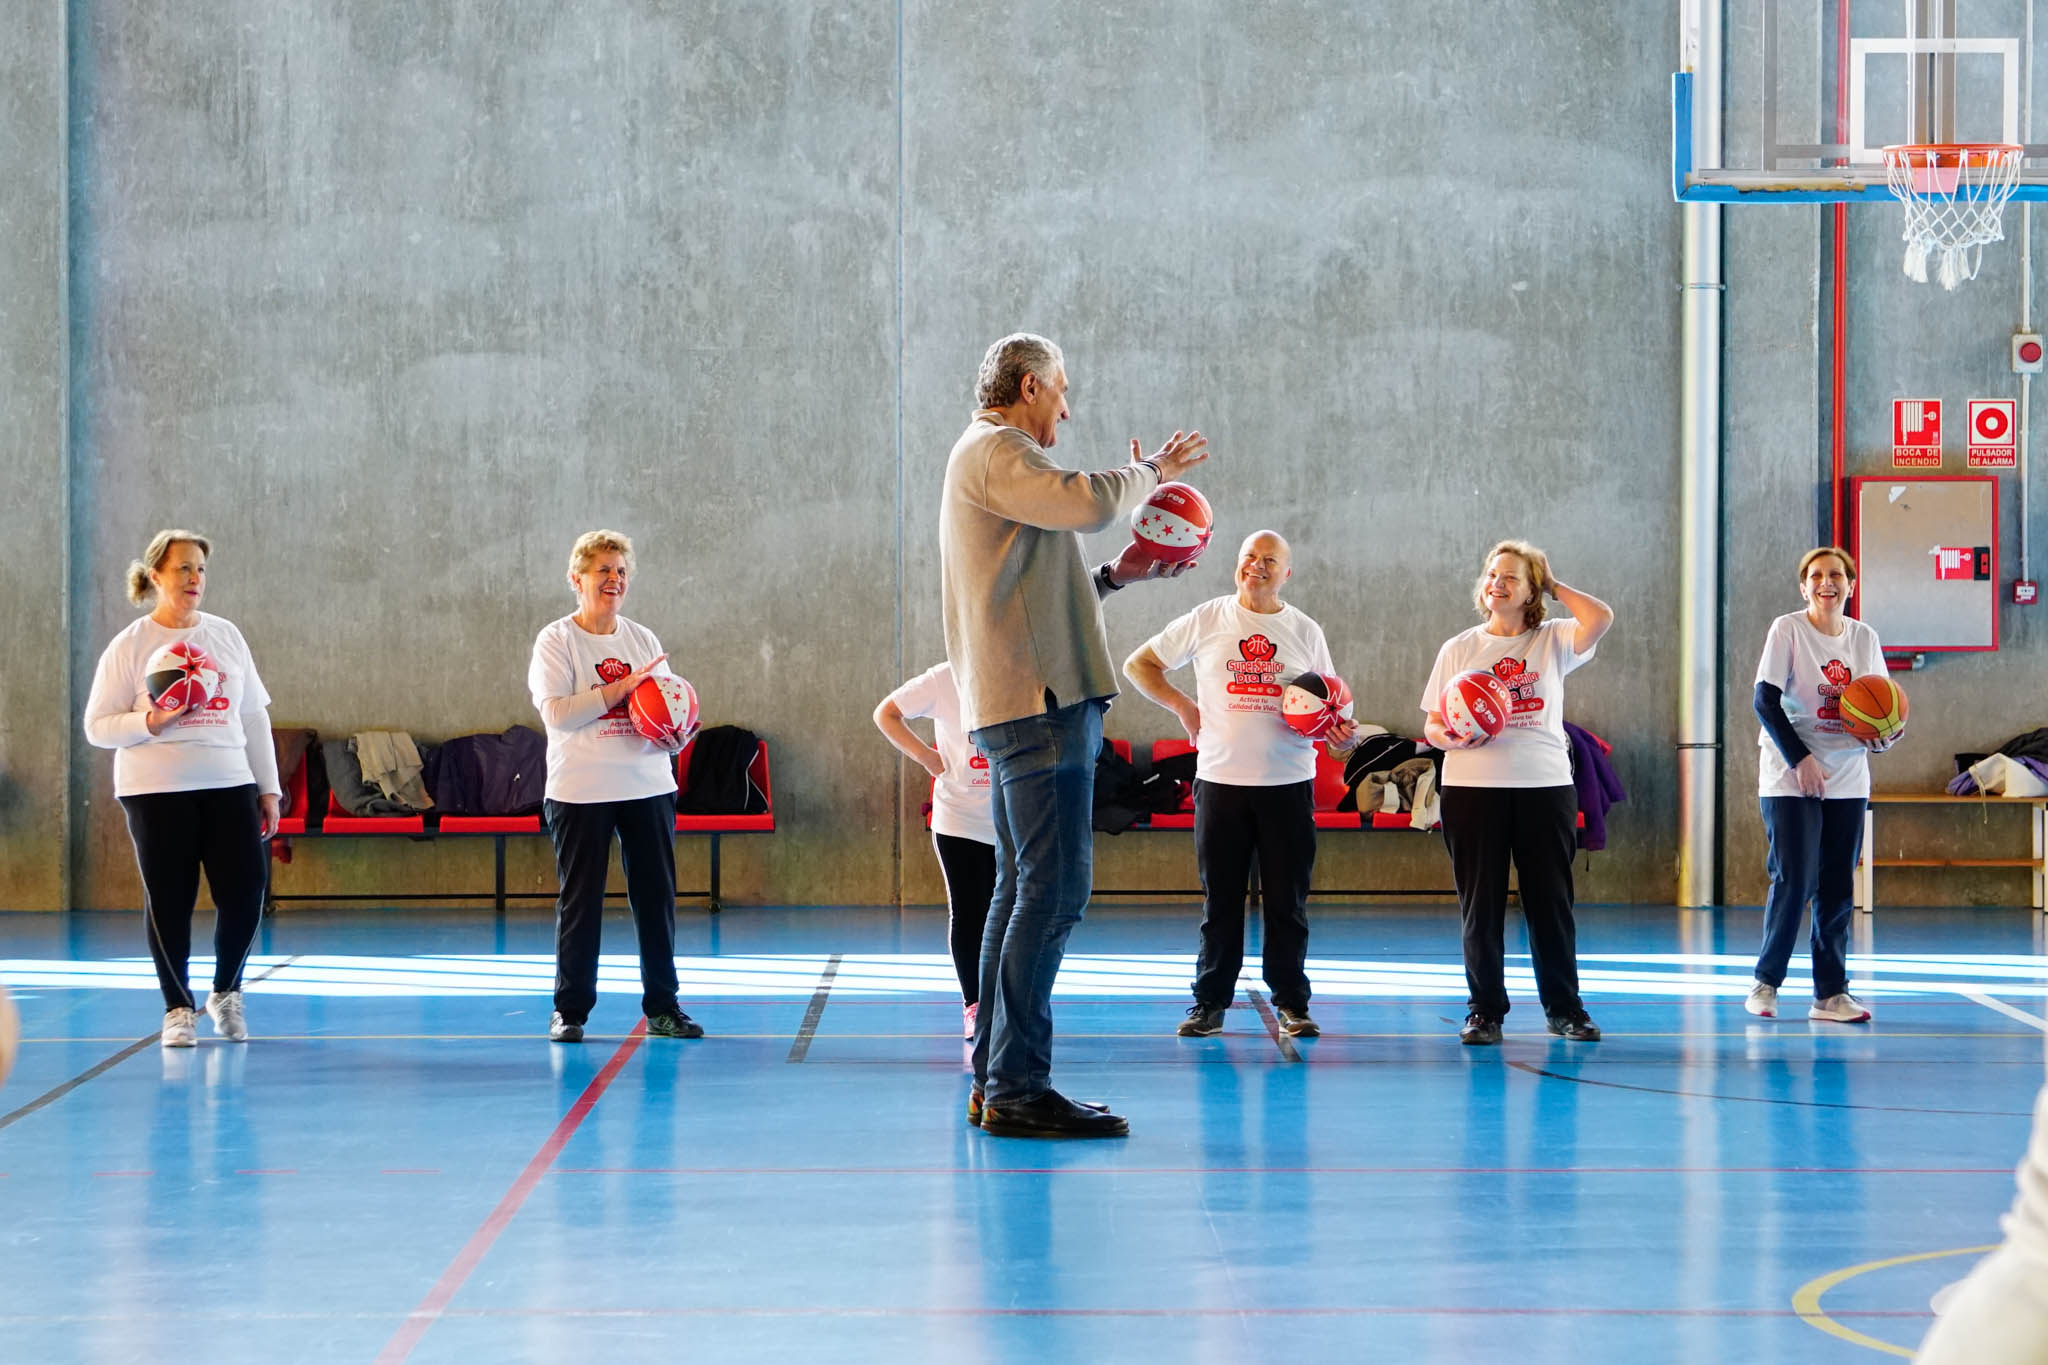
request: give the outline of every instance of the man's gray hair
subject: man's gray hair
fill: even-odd
[[[1037,376],[1043,384],[1052,385],[1056,374],[1064,368],[1063,354],[1057,345],[1045,337],[1028,333],[1016,333],[1000,339],[989,348],[980,367],[976,393],[977,405],[982,408],[1006,407],[1020,400],[1023,376],[1027,373]]]

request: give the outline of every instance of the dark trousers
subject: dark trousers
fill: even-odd
[[[977,1004],[979,997],[980,955],[996,879],[996,847],[973,839],[934,832],[933,842],[947,888],[949,916],[948,927],[949,948],[965,1005]]]
[[[1194,785],[1195,849],[1204,895],[1204,914],[1193,994],[1198,1005],[1226,1009],[1234,997],[1243,963],[1248,876],[1255,857],[1260,871],[1264,933],[1262,971],[1275,1007],[1306,1013],[1311,993],[1304,966],[1308,936],[1307,903],[1316,851],[1312,781],[1275,786],[1247,787],[1198,780]]]
[[[568,1023],[585,1024],[596,1000],[603,907],[612,841],[617,836],[639,945],[643,1015],[651,1016],[678,1011],[674,940],[675,870],[674,863],[675,795],[667,793],[632,800],[590,803],[543,802],[545,817],[555,848],[560,886],[557,908],[557,971],[554,1006]]]
[[[1765,909],[1763,939],[1754,977],[1774,987],[1782,985],[1799,928],[1810,902],[1812,909],[1810,938],[1814,995],[1818,1000],[1848,992],[1846,954],[1854,911],[1853,884],[1867,802],[1864,798],[1830,799],[1777,796],[1759,798],[1769,844],[1768,867],[1771,882]]]
[[[143,883],[146,936],[167,1008],[199,1008],[187,982],[192,923],[202,869],[216,906],[214,992],[239,991],[242,971],[261,918],[267,871],[257,787],[252,783],[236,787],[148,794],[120,797]]]
[[[1582,1011],[1576,960],[1572,865],[1575,847],[1576,791],[1571,785],[1541,788],[1443,787],[1440,794],[1442,832],[1450,854],[1461,913],[1469,1011],[1498,1021],[1510,1011],[1504,980],[1504,935],[1510,861],[1517,877],[1539,998],[1548,1016]]]

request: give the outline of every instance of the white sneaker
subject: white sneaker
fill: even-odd
[[[1843,992],[1823,1000],[1816,1000],[1808,1012],[1808,1019],[1841,1022],[1861,1022],[1869,1020],[1872,1016],[1870,1009],[1852,995]]]
[[[974,1038],[978,1012],[978,1003],[963,1005],[963,1040],[971,1042]]]
[[[1759,980],[1754,983],[1745,1001],[1745,1010],[1752,1015],[1769,1018],[1777,1017],[1777,988]]]
[[[161,1045],[166,1048],[192,1048],[196,1046],[196,1013],[193,1009],[179,1007],[166,1010],[161,1033]]]
[[[243,1000],[241,991],[231,991],[224,993],[210,993],[205,1003],[205,1008],[219,1036],[232,1042],[246,1042],[248,1037],[243,1010]]]

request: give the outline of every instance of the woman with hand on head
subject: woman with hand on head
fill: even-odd
[[[1578,808],[1563,720],[1564,677],[1588,660],[1614,619],[1606,603],[1555,580],[1544,552],[1524,542],[1505,539],[1488,552],[1474,590],[1482,622],[1441,645],[1421,703],[1428,742],[1446,752],[1440,789],[1441,829],[1452,860],[1461,913],[1469,1012],[1459,1034],[1465,1045],[1497,1045],[1509,1003],[1504,981],[1504,934],[1510,860],[1517,875],[1538,991],[1550,1032],[1573,1041],[1597,1041],[1601,1034],[1585,1010],[1578,990],[1572,870]],[[1456,736],[1446,729],[1440,707],[1444,688],[1456,676],[1476,669],[1490,672],[1507,686],[1512,705],[1499,736]],[[1571,619],[1545,620],[1547,595],[1572,612]]]
[[[240,978],[261,917],[267,878],[264,842],[278,829],[281,790],[267,709],[270,699],[239,630],[226,619],[201,611],[211,541],[195,532],[160,530],[126,573],[129,600],[152,609],[118,634],[99,658],[85,712],[84,731],[93,745],[114,750],[114,791],[126,817],[144,887],[146,935],[167,1009],[160,1038],[164,1047],[195,1047],[197,1004],[187,982],[192,920],[202,869],[216,907],[214,981],[204,1007],[222,1039],[247,1041]],[[175,673],[192,681],[168,693],[163,685]]]
[[[1858,1023],[1870,1019],[1870,1009],[1850,993],[1845,955],[1854,911],[1854,879],[1870,785],[1867,754],[1889,748],[1898,738],[1868,744],[1850,734],[1839,713],[1838,698],[1853,677],[1887,675],[1881,644],[1873,628],[1844,614],[1855,590],[1856,566],[1848,552],[1832,546],[1809,550],[1799,561],[1797,580],[1806,608],[1772,621],[1756,676],[1753,704],[1760,723],[1759,794],[1769,846],[1770,889],[1765,909],[1763,940],[1745,1007],[1752,1016],[1773,1017],[1801,920],[1812,903],[1811,950],[1814,998],[1809,1019]]]
[[[666,656],[653,632],[621,615],[634,562],[631,542],[619,532],[597,529],[578,538],[569,555],[568,578],[578,609],[540,630],[529,665],[528,688],[547,730],[547,766],[544,811],[558,864],[557,976],[549,1038],[558,1042],[580,1042],[596,997],[604,897],[612,844],[618,842],[639,946],[643,1012],[650,1037],[701,1038],[704,1030],[679,1007],[674,955],[676,751],[647,739],[634,727],[626,703],[633,689],[652,674],[667,673]]]
[[[962,731],[960,702],[951,663],[945,660],[891,692],[876,708],[872,719],[892,746],[932,775],[933,781],[930,829],[947,890],[949,947],[963,999],[963,1035],[969,1041],[973,1038],[979,1003],[979,961],[996,879],[994,816],[992,811],[989,764]],[[928,746],[905,722],[918,717],[931,717],[935,742]]]

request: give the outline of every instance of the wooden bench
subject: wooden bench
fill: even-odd
[[[494,843],[495,885],[491,892],[287,894],[268,891],[266,910],[288,901],[428,902],[492,898],[497,915],[504,915],[509,900],[555,900],[556,892],[508,892],[506,881],[506,840],[515,837],[541,837],[547,833],[541,816],[444,816],[433,812],[409,816],[357,816],[345,812],[329,793],[327,810],[315,816],[305,811],[308,800],[305,767],[301,764],[291,783],[293,815],[280,820],[279,839],[336,838],[403,838],[416,842],[433,842],[443,838],[491,838]],[[775,824],[768,745],[762,740],[748,773],[769,803],[766,812],[748,815],[716,815],[677,813],[675,835],[709,837],[709,886],[701,890],[677,889],[677,900],[705,898],[712,913],[721,911],[721,839],[729,834],[773,833]],[[688,790],[688,745],[677,757],[678,799]],[[620,891],[607,894],[614,898],[624,897]]]
[[[1855,905],[1864,914],[1874,913],[1874,872],[1876,868],[2027,868],[2031,873],[2031,907],[2041,911],[2048,902],[2048,816],[2048,797],[1956,796],[1945,793],[1874,793],[1868,801],[1854,882]],[[1978,858],[1940,857],[1875,857],[1875,812],[1879,806],[1966,806],[2028,808],[2032,851],[2029,857]]]

